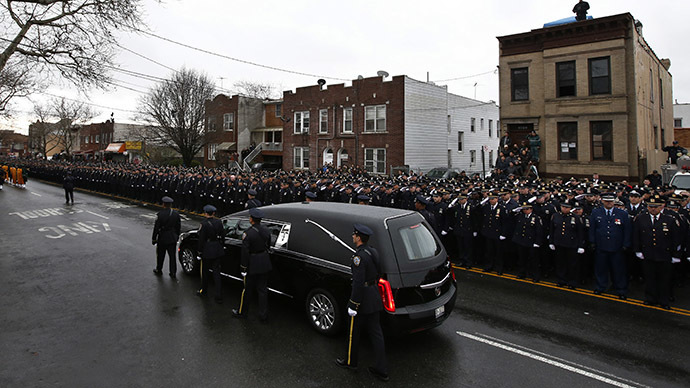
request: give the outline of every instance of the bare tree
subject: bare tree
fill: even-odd
[[[117,44],[113,31],[117,30],[136,31],[142,23],[141,17],[142,11],[141,0],[5,0],[0,5],[0,73],[9,68],[31,69],[35,74],[56,72],[79,87],[85,89],[91,86],[103,87],[109,78],[106,70],[113,62],[114,48]]]
[[[0,117],[11,117],[10,102],[14,97],[25,97],[29,95],[35,90],[36,82],[34,78],[31,74],[31,68],[27,66],[21,66],[17,67],[8,67],[0,71]]]
[[[45,160],[47,153],[55,149],[61,144],[55,129],[56,125],[49,122],[52,116],[48,107],[42,104],[34,104],[33,111],[37,118],[36,122],[30,125],[29,130],[29,140],[32,149],[38,151]]]
[[[170,147],[181,154],[185,165],[190,166],[195,154],[201,150],[204,145],[204,122],[205,115],[204,102],[214,96],[214,85],[208,76],[194,70],[183,68],[179,71],[174,73],[170,79],[162,82],[150,90],[149,94],[141,99],[141,119],[152,125],[150,135],[161,143]]]
[[[265,100],[268,99],[275,98],[276,94],[276,86],[269,83],[265,83],[246,81],[239,81],[233,84],[234,88],[238,90],[240,94],[250,97],[257,98]]]

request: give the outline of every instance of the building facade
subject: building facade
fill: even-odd
[[[0,156],[5,156],[24,157],[28,155],[29,151],[29,136],[17,133],[11,130],[0,130]]]
[[[283,170],[302,169],[315,170],[327,164],[337,167],[348,166],[361,166],[371,173],[388,174],[398,167],[405,167],[417,172],[425,172],[435,167],[452,167],[473,171],[481,171],[482,162],[477,158],[485,147],[484,164],[487,169],[491,162],[489,158],[498,145],[498,134],[493,129],[498,120],[498,108],[493,102],[485,103],[450,94],[445,87],[415,80],[405,76],[395,76],[388,80],[378,76],[353,80],[351,85],[315,85],[284,92],[282,105],[283,119]]]
[[[513,142],[523,139],[531,130],[535,130],[541,139],[539,170],[542,176],[590,176],[596,171],[606,179],[625,179],[637,181],[664,163],[665,155],[661,148],[673,141],[672,77],[669,71],[670,63],[669,59],[659,59],[643,37],[641,23],[628,13],[549,27],[518,34],[500,37],[499,80],[501,131],[508,131]]]
[[[678,103],[676,102],[673,107],[674,111],[674,137],[679,143],[679,145],[687,149],[690,149],[690,103]]]

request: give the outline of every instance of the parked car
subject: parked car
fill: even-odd
[[[684,169],[677,172],[671,179],[669,183],[670,186],[676,188],[674,189],[689,191],[690,189],[690,170]]]
[[[456,298],[456,280],[446,253],[438,237],[419,213],[407,210],[350,204],[315,202],[304,202],[261,207],[266,217],[261,221],[271,230],[271,257],[273,268],[269,278],[269,291],[294,300],[298,308],[302,308],[314,329],[323,334],[335,334],[341,330],[347,317],[346,308],[351,292],[351,275],[350,264],[354,249],[351,237],[354,223],[363,223],[375,232],[368,244],[379,252],[382,275],[378,284],[385,310],[381,317],[386,334],[404,334],[432,328],[442,323],[450,314],[454,307]],[[242,282],[239,265],[242,233],[250,227],[248,210],[222,217],[227,233],[225,241],[226,255],[221,264],[222,276]],[[193,230],[182,234],[178,243],[179,259],[185,274],[198,275],[197,246],[197,232]]]
[[[460,171],[455,168],[438,167],[432,169],[425,174],[425,176],[431,179],[451,179],[456,177],[460,175]]]

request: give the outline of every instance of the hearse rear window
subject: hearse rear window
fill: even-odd
[[[419,223],[414,225],[401,228],[398,230],[402,240],[407,258],[412,261],[429,258],[439,254],[441,248],[437,244],[432,234],[425,225]]]

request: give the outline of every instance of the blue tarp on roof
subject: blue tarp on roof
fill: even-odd
[[[574,16],[570,16],[572,17],[569,17],[558,20],[552,22],[546,23],[543,26],[544,28],[565,24],[578,22],[577,21]],[[591,16],[587,16],[587,20],[590,20],[594,18]]]

